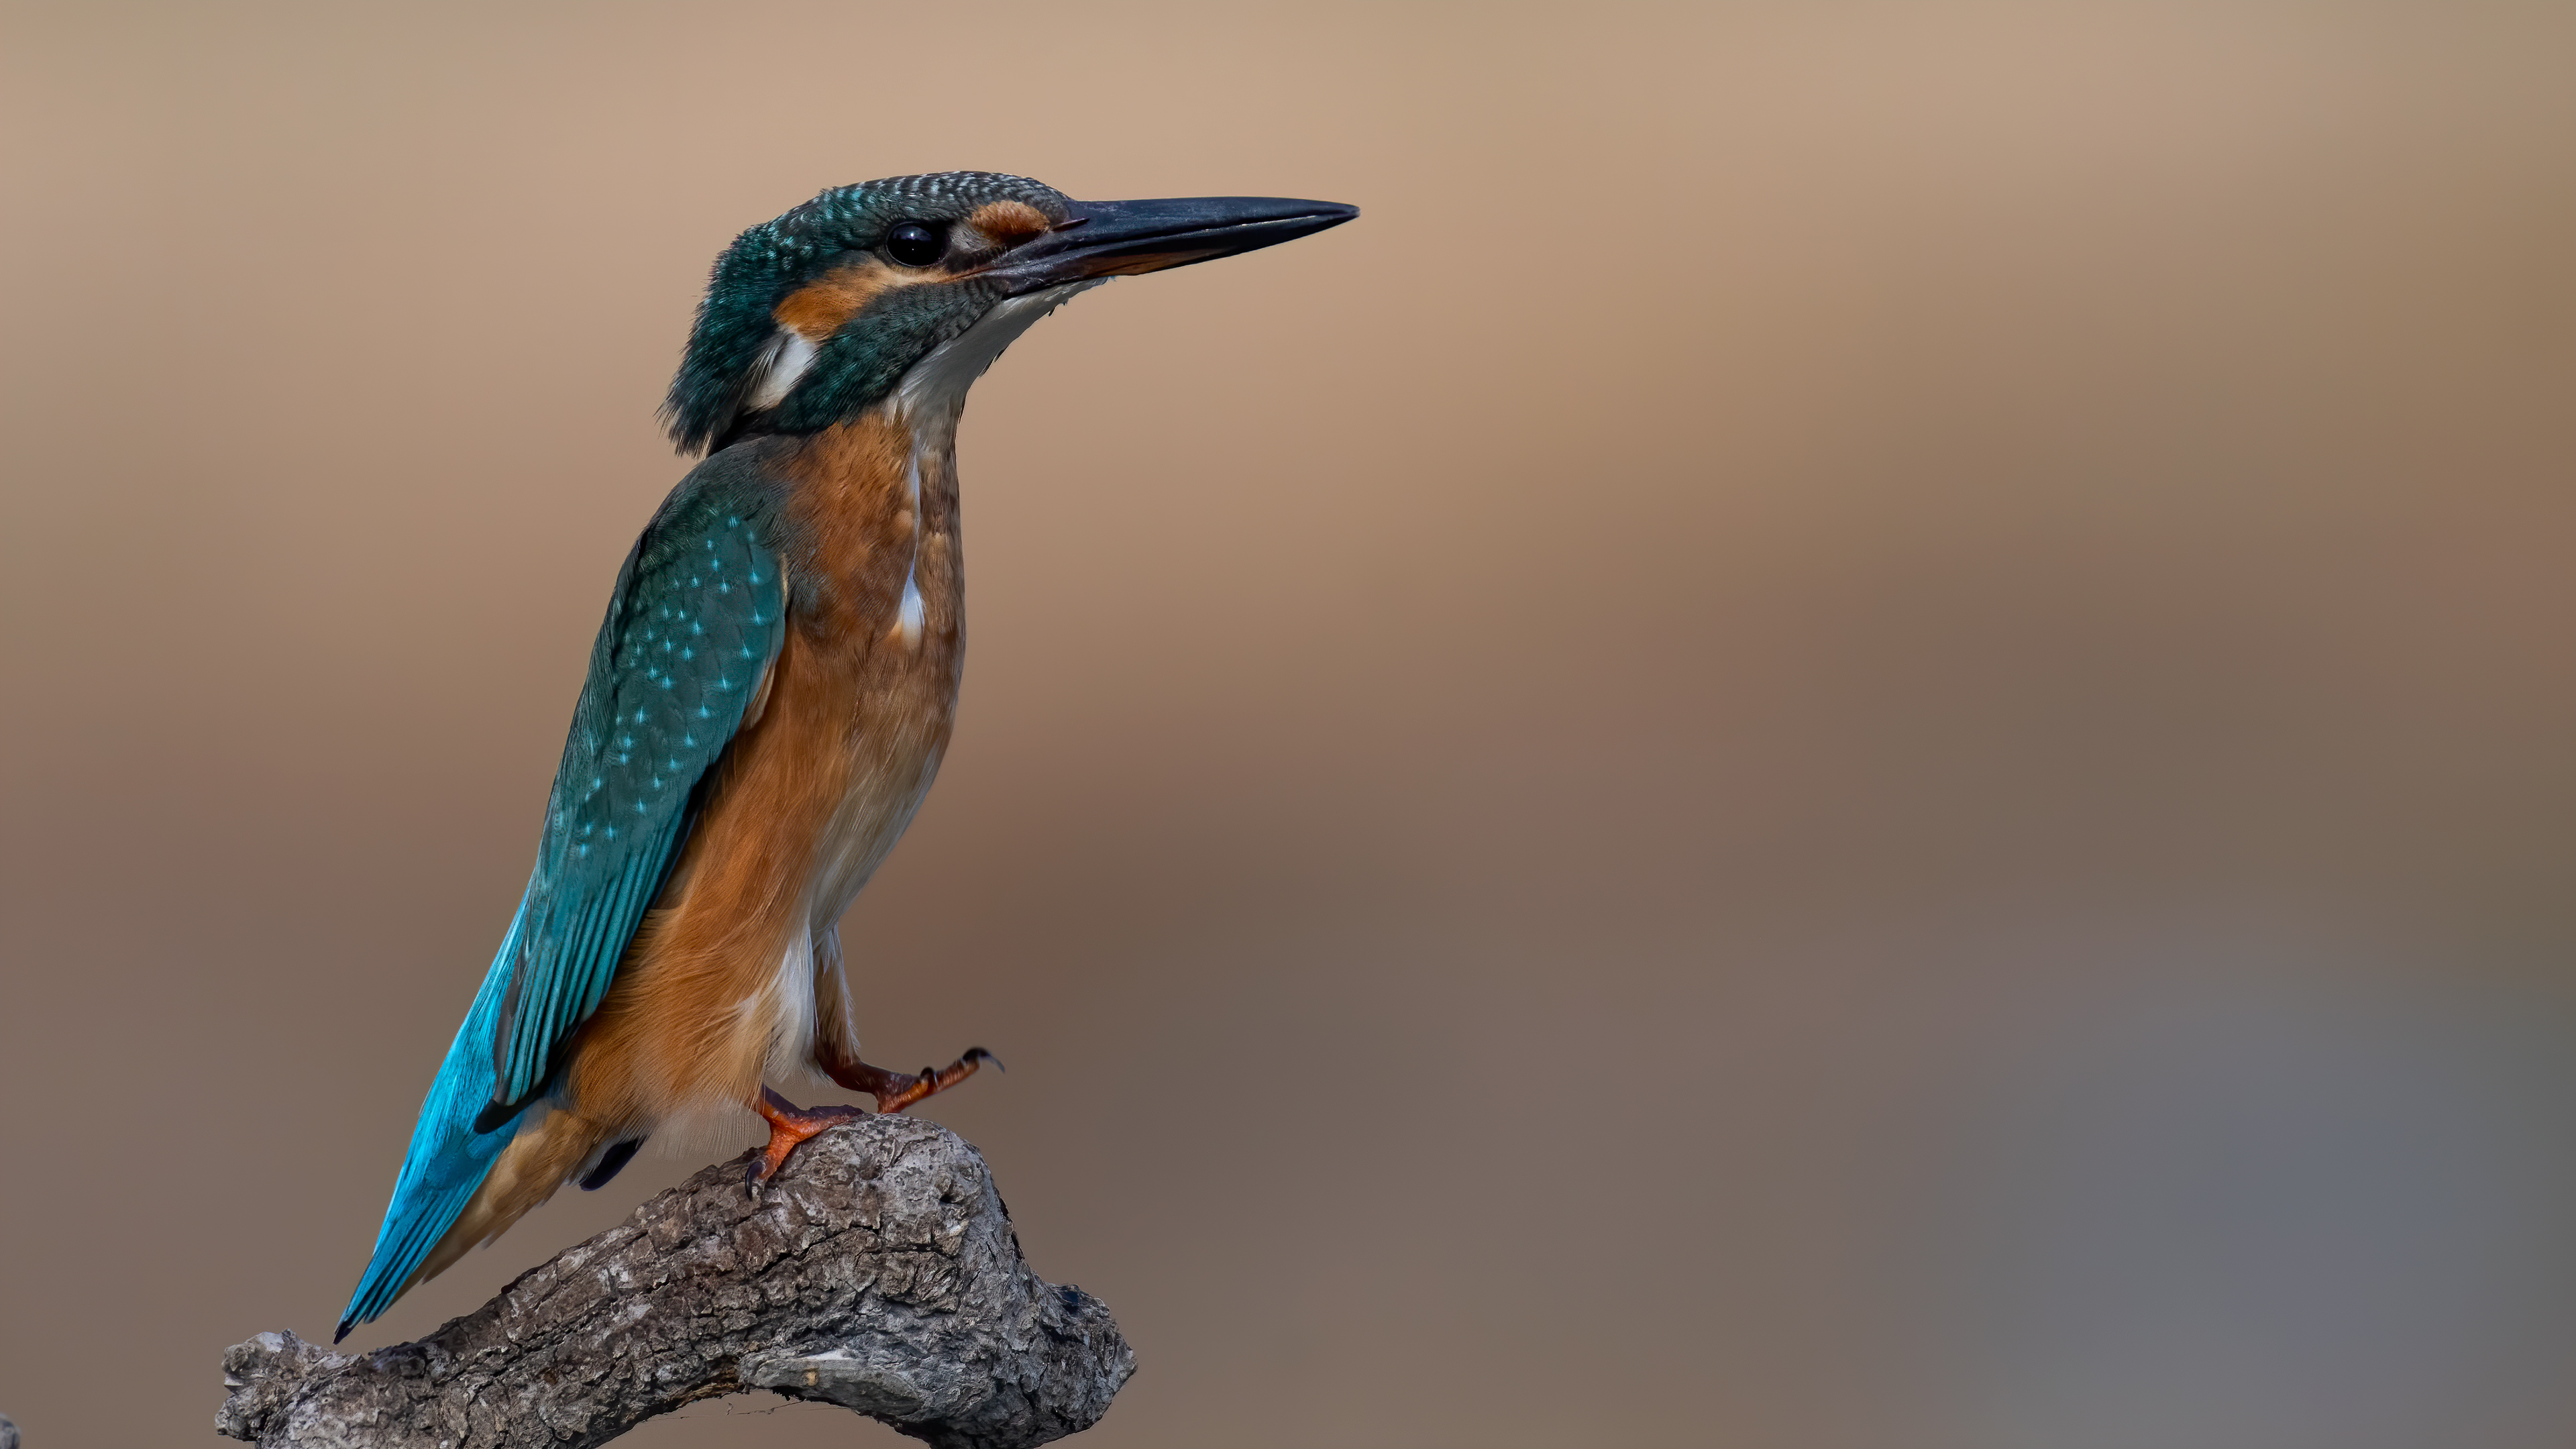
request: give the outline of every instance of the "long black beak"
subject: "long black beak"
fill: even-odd
[[[1014,251],[989,274],[1006,282],[1013,296],[1091,278],[1141,274],[1241,253],[1299,238],[1351,220],[1359,214],[1355,207],[1329,202],[1275,198],[1211,197],[1074,203],[1068,220]]]

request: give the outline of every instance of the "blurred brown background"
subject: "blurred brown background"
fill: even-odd
[[[1250,192],[1353,201],[1363,221],[1293,247],[1100,291],[1033,331],[977,389],[963,436],[974,639],[960,734],[929,808],[846,924],[872,1057],[902,1065],[984,1041],[1011,1064],[933,1107],[990,1156],[1038,1270],[1106,1298],[1143,1363],[1095,1445],[1729,1444],[1778,1449],[2407,1449],[2576,1443],[2576,11],[2561,5],[906,6],[844,5],[11,6],[0,51],[4,658],[0,664],[0,1402],[37,1448],[205,1441],[224,1346],[271,1327],[326,1337],[365,1258],[420,1094],[507,920],[605,591],[629,539],[680,471],[651,419],[710,259],[736,231],[832,184],[939,167],[1012,169],[1088,198]],[[352,1342],[414,1338],[703,1162],[648,1157],[603,1194],[560,1198]],[[901,1442],[840,1412],[744,1397],[648,1424],[639,1447]]]

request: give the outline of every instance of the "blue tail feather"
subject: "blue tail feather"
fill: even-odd
[[[488,1133],[475,1132],[473,1119],[494,1094],[494,1033],[527,912],[525,900],[493,962],[423,1104],[373,1255],[341,1320],[334,1341],[385,1311],[466,1205],[516,1131],[516,1117]]]

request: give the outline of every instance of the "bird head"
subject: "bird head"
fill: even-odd
[[[961,403],[964,390],[1019,332],[1076,292],[1115,276],[1141,274],[1273,245],[1348,221],[1356,209],[1320,201],[1227,197],[1115,202],[1077,202],[1034,180],[992,173],[954,172],[886,179],[833,189],[742,234],[719,258],[662,415],[682,451],[715,450],[746,434],[817,432],[882,403]]]

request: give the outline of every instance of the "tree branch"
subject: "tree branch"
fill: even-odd
[[[275,1449],[434,1449],[597,1446],[652,1416],[703,1398],[757,1388],[848,1407],[934,1445],[987,1449],[1040,1445],[1091,1426],[1133,1371],[1134,1359],[1105,1306],[1076,1288],[1049,1286],[1028,1269],[987,1166],[971,1146],[940,1126],[905,1116],[870,1116],[811,1138],[754,1200],[743,1184],[744,1159],[709,1168],[643,1206],[627,1221],[522,1276],[490,1302],[420,1341],[352,1356],[270,1332],[229,1349],[219,1431]]]

